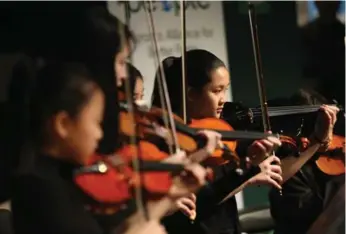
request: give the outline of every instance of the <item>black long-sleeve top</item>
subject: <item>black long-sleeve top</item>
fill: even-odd
[[[102,234],[103,232],[95,219],[85,210],[82,202],[79,196],[79,192],[72,180],[72,174],[73,166],[59,161],[47,156],[39,156],[36,160],[35,165],[29,170],[16,176],[12,200],[13,223],[16,234],[82,234]]]
[[[197,194],[197,200],[196,204],[197,208],[197,217],[193,225],[191,224],[187,217],[180,212],[178,212],[164,219],[163,222],[169,234],[181,233],[216,234],[231,234],[240,233],[238,218],[237,204],[234,196],[223,203],[219,205],[219,202],[232,191],[238,187],[248,179],[260,172],[259,167],[254,167],[248,171],[243,175],[239,175],[235,172],[232,164],[228,163],[214,168],[215,180],[211,183],[200,190]]]

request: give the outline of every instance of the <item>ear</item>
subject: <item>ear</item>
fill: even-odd
[[[71,119],[69,115],[64,111],[62,111],[58,113],[53,120],[53,127],[56,133],[63,139],[68,137],[68,135],[69,131],[68,131],[71,121]]]

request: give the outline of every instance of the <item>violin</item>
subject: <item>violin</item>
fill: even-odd
[[[112,214],[118,211],[123,203],[127,203],[132,197],[131,189],[135,186],[141,186],[145,193],[148,200],[156,200],[168,194],[173,182],[173,176],[178,174],[185,170],[185,166],[191,163],[198,163],[204,161],[209,155],[203,151],[194,153],[182,164],[173,163],[158,161],[163,160],[168,158],[167,153],[161,151],[153,145],[144,141],[140,141],[138,146],[130,145],[125,146],[118,150],[114,156],[102,156],[94,155],[88,166],[78,169],[75,173],[74,181],[84,193],[88,195],[93,201],[90,206],[99,213],[103,213]],[[134,172],[128,165],[133,156],[137,153],[139,147],[141,161],[140,174]],[[207,179],[212,181],[212,173],[209,173]],[[142,182],[138,183],[139,175]],[[102,204],[101,208],[98,206]]]
[[[245,106],[239,102],[225,102],[221,115],[221,118],[231,122],[245,121],[249,123],[253,123],[255,117],[256,118],[261,117],[262,111],[260,107],[250,108]],[[289,105],[285,106],[280,106],[268,107],[268,111],[269,117],[283,116],[288,115],[295,115],[311,113],[316,112],[320,109],[321,105]],[[336,104],[331,106],[337,106],[342,109],[343,108]]]
[[[226,160],[235,159],[234,155],[229,153],[235,148],[234,142],[232,143],[226,141],[242,140],[240,139],[256,140],[265,138],[269,136],[277,137],[273,134],[245,131],[234,131],[232,127],[223,120],[214,118],[209,118],[202,120],[192,120],[192,122],[189,126],[185,125],[179,116],[174,115],[174,124],[176,128],[179,147],[188,152],[193,152],[202,146],[203,146],[203,138],[197,133],[202,129],[215,131],[221,134],[223,143],[224,143],[223,152],[228,152],[222,154],[219,152],[212,155],[215,157],[222,157]],[[137,107],[135,111],[136,119],[142,127],[141,130],[145,133],[149,127],[151,133],[154,128],[153,123],[157,126],[164,126],[163,116],[167,113],[163,110],[155,107],[149,110],[146,108]],[[127,130],[127,125],[123,125],[122,131],[131,134],[131,130]],[[126,104],[120,104],[121,109],[124,111],[128,110]],[[124,113],[121,118],[129,118]],[[125,119],[124,122],[128,122]]]
[[[274,122],[274,128],[285,126],[285,130],[280,129],[280,132],[284,132],[291,136],[280,135],[280,141],[284,144],[278,149],[277,154],[281,156],[287,156],[292,155],[299,156],[300,152],[304,151],[308,146],[310,142],[307,138],[301,137],[303,130],[303,124],[300,124],[300,128],[296,129],[296,125],[303,122],[299,120],[290,118],[289,122],[285,117]],[[344,136],[334,135],[331,144],[326,152],[318,152],[316,155],[317,158],[315,162],[318,168],[325,174],[335,176],[340,175],[345,173],[345,141]],[[225,104],[225,108],[222,113],[222,118],[225,118],[227,122],[234,121],[241,121],[237,125],[245,126],[254,123],[254,118],[260,113],[260,109],[256,108],[246,108],[238,103],[232,103],[230,102]],[[303,105],[304,106],[288,106],[268,107],[270,116],[283,116],[297,114],[304,114],[319,111],[320,105],[307,106]],[[290,124],[283,125],[283,121]],[[231,115],[232,112],[236,114]]]
[[[318,159],[316,160],[316,164],[319,169],[324,173],[328,175],[335,176],[345,174],[345,137],[337,135],[333,135],[333,138],[326,152],[321,152],[317,153]]]
[[[223,164],[227,162],[229,158],[225,155],[225,151],[229,154],[226,154],[232,156],[233,160],[239,165],[240,161],[239,157],[236,153],[237,141],[223,140],[222,143],[223,143],[226,150],[217,149],[212,155],[212,156],[207,159],[206,164],[214,166],[215,165],[219,165]],[[206,119],[195,120],[197,119],[192,119],[190,125],[189,123],[189,127],[193,128],[206,129],[204,128],[216,130],[228,131],[230,132],[235,130],[232,127],[232,126],[221,120],[216,119],[212,118],[204,118]],[[234,152],[231,155],[230,152]]]

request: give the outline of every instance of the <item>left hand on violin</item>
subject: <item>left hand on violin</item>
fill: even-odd
[[[251,162],[253,165],[257,165],[261,163],[266,157],[270,156],[277,147],[281,146],[281,143],[279,139],[274,137],[268,137],[265,139],[255,141],[249,146],[247,155],[250,157]]]
[[[332,141],[333,135],[333,129],[336,122],[337,118],[336,116],[339,111],[339,108],[332,106],[322,105],[321,108],[321,112],[318,116],[317,120],[316,121],[315,130],[313,134],[313,139],[311,140],[321,144],[321,146],[320,150],[326,151],[330,142]]]

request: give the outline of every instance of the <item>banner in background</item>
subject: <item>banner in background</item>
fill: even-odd
[[[224,22],[223,17],[222,2],[218,1],[186,1],[186,34],[187,48],[190,49],[196,48],[205,49],[212,52],[227,64],[228,64],[226,43]],[[148,6],[142,1],[129,1],[130,9],[130,28],[135,34],[138,44],[133,55],[133,63],[140,71],[144,75],[145,87],[144,99],[150,102],[157,63],[155,60],[151,37],[149,30],[145,8],[143,8]],[[181,36],[180,3],[176,1],[153,1],[153,15],[155,27],[159,48],[161,61],[168,56],[181,56]],[[125,20],[125,4],[119,1],[109,1],[108,4],[109,11],[124,22]],[[231,95],[230,93],[227,100],[230,100]]]
[[[187,48],[190,49],[196,48],[205,49],[213,53],[221,59],[226,64],[228,64],[226,41],[225,28],[222,5],[222,1],[186,1],[186,26]],[[143,1],[130,1],[130,29],[135,35],[138,43],[132,57],[134,66],[136,66],[144,76],[144,99],[150,103],[154,82],[154,78],[157,66],[153,51],[152,42],[147,21],[145,7],[147,7]],[[161,61],[168,56],[181,56],[181,31],[180,8],[180,3],[176,1],[153,1],[154,6],[153,13],[156,35],[158,42]],[[124,22],[125,20],[125,5],[119,1],[108,1],[108,7],[110,12]],[[238,209],[242,209],[244,205],[242,193],[238,193],[237,196]],[[231,101],[231,90],[228,95],[227,100]]]

